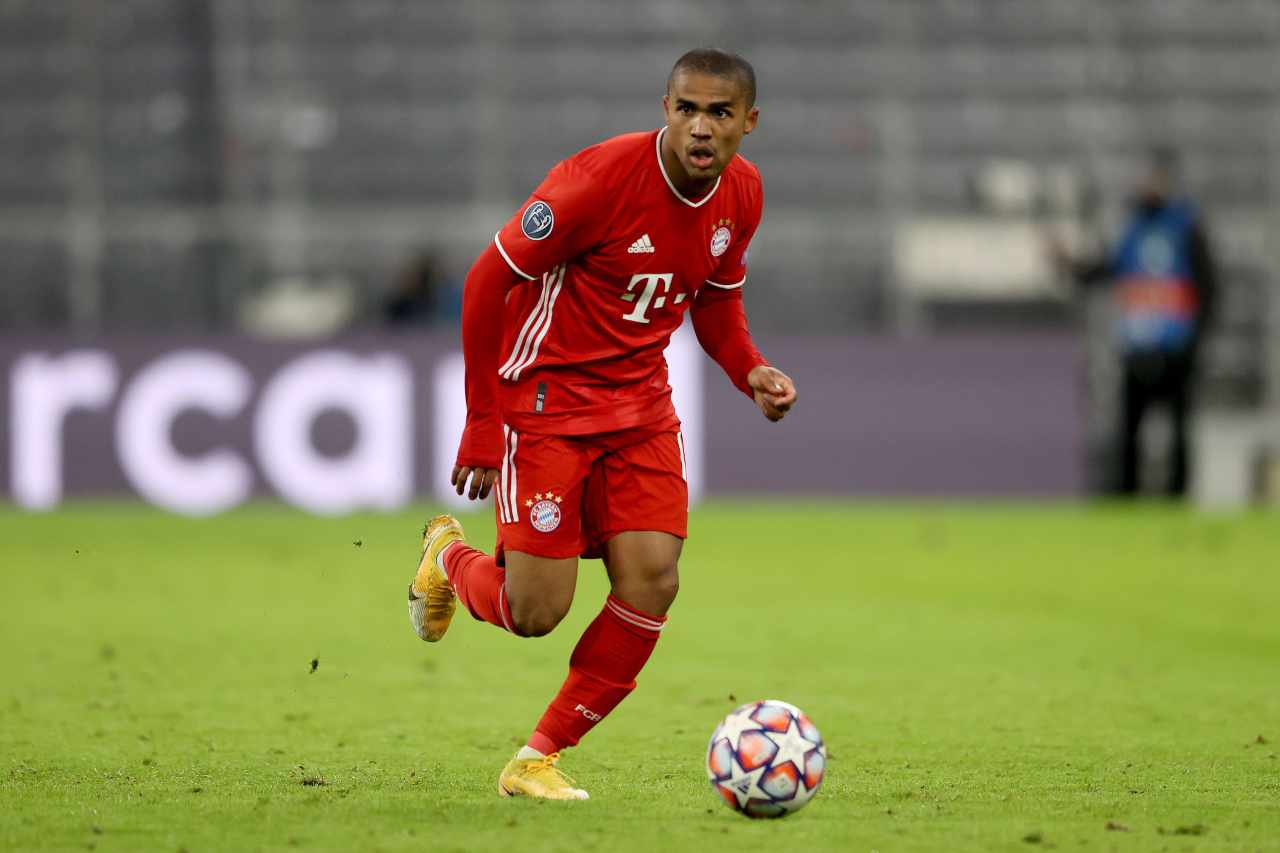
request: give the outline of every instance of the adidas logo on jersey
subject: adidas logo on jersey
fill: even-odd
[[[627,251],[632,254],[643,253],[655,253],[656,249],[651,242],[648,234],[646,233],[637,240],[631,244]]]

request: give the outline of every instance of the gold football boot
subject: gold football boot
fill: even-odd
[[[428,642],[435,642],[441,639],[448,629],[455,611],[457,602],[455,594],[445,574],[437,564],[437,557],[447,545],[463,539],[463,529],[459,521],[451,515],[444,514],[431,518],[423,530],[422,555],[416,574],[408,589],[408,608],[412,626],[421,639]]]
[[[586,800],[589,796],[587,792],[576,787],[576,783],[556,766],[560,757],[559,753],[553,753],[542,758],[525,759],[513,758],[501,772],[498,782],[498,792],[503,797],[522,796],[535,798],[561,800]]]

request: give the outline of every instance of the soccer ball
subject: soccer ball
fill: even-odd
[[[742,705],[724,718],[712,735],[708,747],[706,765],[712,787],[730,808],[750,818],[780,818],[799,810],[812,798],[821,784],[825,772],[826,748],[818,729],[796,706],[777,700],[765,700]]]

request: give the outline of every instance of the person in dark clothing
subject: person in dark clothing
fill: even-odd
[[[1174,193],[1177,165],[1175,152],[1163,148],[1152,152],[1148,172],[1139,185],[1128,222],[1117,244],[1100,258],[1074,258],[1058,240],[1049,240],[1049,252],[1055,263],[1083,284],[1110,283],[1117,298],[1120,319],[1118,333],[1123,362],[1122,397],[1117,487],[1121,494],[1132,495],[1138,492],[1139,440],[1142,418],[1154,403],[1168,404],[1173,420],[1173,442],[1168,491],[1172,496],[1184,495],[1188,484],[1189,422],[1198,351],[1214,307],[1217,285],[1215,268],[1203,218],[1191,201]]]
[[[437,320],[442,313],[443,298],[447,285],[436,256],[430,252],[423,252],[413,257],[397,278],[396,285],[388,300],[383,304],[382,311],[385,322],[393,326],[415,326],[429,324]]]

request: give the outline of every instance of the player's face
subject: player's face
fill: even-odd
[[[680,72],[673,78],[664,102],[668,132],[664,141],[676,156],[688,179],[693,183],[709,182],[719,176],[737,152],[743,136],[750,133],[756,125],[759,109],[747,106],[743,89],[738,80],[693,72]]]

